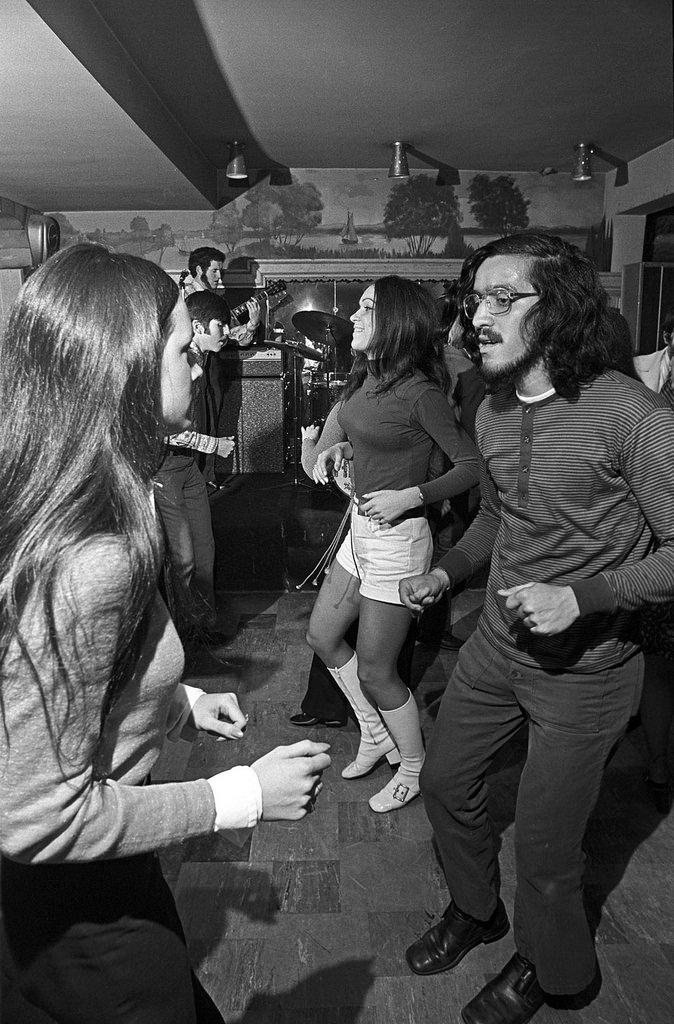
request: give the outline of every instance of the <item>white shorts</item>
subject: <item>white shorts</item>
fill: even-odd
[[[433,547],[430,529],[424,516],[413,517],[393,525],[380,525],[365,516],[359,515],[355,506],[352,512],[350,530],[337,552],[336,561],[349,573],[360,580],[359,592],[364,597],[387,603],[401,605],[398,589],[399,581],[405,577],[426,573],[430,567]]]

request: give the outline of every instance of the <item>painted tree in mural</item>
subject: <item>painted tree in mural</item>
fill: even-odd
[[[511,175],[500,175],[493,179],[485,174],[477,174],[472,179],[468,187],[470,209],[478,224],[483,228],[497,232],[502,237],[527,228],[529,224],[528,209],[530,201],[525,198]]]
[[[303,184],[295,183],[290,185],[273,188],[278,195],[282,213],[282,217],[276,227],[275,238],[280,245],[299,245],[307,231],[310,231],[321,223],[324,206],[319,189],[312,183],[308,182]]]
[[[277,189],[271,188],[268,183],[251,189],[246,195],[246,205],[242,214],[242,223],[256,235],[259,242],[266,248],[270,248],[276,229],[276,225],[282,215],[282,210],[276,196]]]
[[[148,222],[146,218],[141,216],[135,216],[130,223],[130,231],[135,234],[149,234],[150,230]]]
[[[159,256],[157,262],[161,264],[164,253],[166,250],[175,246],[175,239],[173,231],[170,225],[166,223],[162,223],[160,227],[153,232],[155,244],[153,248],[159,248]]]
[[[246,195],[247,205],[242,216],[244,225],[253,229],[261,242],[271,246],[272,242],[282,248],[299,245],[305,234],[320,224],[322,220],[323,203],[319,189],[312,183],[301,184],[294,182],[286,186],[271,186],[267,184],[255,188]]]
[[[130,232],[138,247],[138,254],[143,256],[148,252],[151,245],[151,235],[149,225],[147,219],[141,216],[135,216],[130,223]]]
[[[461,221],[461,214],[454,190],[452,186],[438,187],[432,177],[419,174],[393,186],[384,211],[384,227],[387,238],[403,238],[407,244],[409,255],[415,257],[427,256],[438,238],[447,237]]]
[[[241,212],[233,202],[212,214],[209,231],[209,235],[216,244],[223,246],[228,253],[232,253],[243,237],[244,229],[243,221]]]

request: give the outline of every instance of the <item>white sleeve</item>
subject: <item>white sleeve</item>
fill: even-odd
[[[214,831],[248,830],[256,825],[262,814],[262,790],[257,774],[251,767],[240,765],[219,773],[207,779],[213,793],[216,809]],[[240,842],[240,837],[229,835],[228,837]]]

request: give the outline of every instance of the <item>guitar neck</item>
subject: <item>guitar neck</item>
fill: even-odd
[[[247,312],[247,301],[251,300],[247,300],[231,310],[232,315],[238,319],[243,313]],[[250,298],[266,299],[270,296],[268,290],[259,290]]]

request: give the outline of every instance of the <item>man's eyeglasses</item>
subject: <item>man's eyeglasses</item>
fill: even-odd
[[[480,304],[486,301],[488,311],[493,315],[503,315],[509,313],[513,302],[520,298],[534,296],[540,294],[533,292],[524,293],[511,291],[505,288],[496,288],[482,295],[476,292],[471,293],[463,299],[463,308],[467,317],[472,320],[475,315]]]

